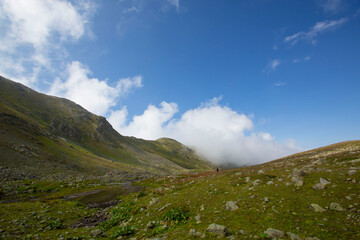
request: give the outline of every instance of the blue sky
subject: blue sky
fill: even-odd
[[[42,92],[71,99],[94,113],[106,116],[119,133],[150,139],[155,139],[162,136],[172,137],[196,148],[207,157],[207,148],[215,149],[211,154],[215,159],[224,158],[235,159],[242,158],[241,163],[261,162],[298,151],[346,140],[359,139],[360,133],[360,2],[356,0],[333,0],[265,1],[157,0],[77,1],[1,0],[0,5],[0,37],[1,75],[23,83]]]

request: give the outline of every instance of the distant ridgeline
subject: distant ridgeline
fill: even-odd
[[[190,171],[202,171],[213,170],[213,165],[196,155],[194,151],[174,140],[165,138],[154,141],[148,141],[131,137],[126,137],[116,132],[104,117],[95,115],[69,100],[39,93],[29,88],[0,76],[0,180],[43,178],[48,178],[87,177],[129,178],[150,176],[156,174],[167,174]]]

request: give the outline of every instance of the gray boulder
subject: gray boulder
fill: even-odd
[[[225,206],[226,210],[234,211],[235,210],[239,209],[238,205],[233,201],[227,201]]]
[[[272,239],[280,239],[284,237],[284,232],[281,231],[276,229],[270,228],[269,228],[263,233],[267,234],[268,237]]]
[[[341,205],[337,204],[339,203],[334,203],[334,202],[330,204],[330,210],[338,211],[342,211],[340,212],[344,211],[344,210]]]
[[[212,233],[220,237],[225,237],[228,233],[228,232],[225,226],[220,225],[213,223],[208,226],[207,231],[208,232]]]
[[[318,204],[313,203],[309,206],[316,212],[322,212],[326,211],[326,210],[318,205]]]

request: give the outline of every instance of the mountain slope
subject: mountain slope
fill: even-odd
[[[149,141],[123,136],[116,132],[104,117],[94,115],[78,105],[66,99],[44,95],[22,85],[0,77],[0,163],[4,172],[3,176],[18,178],[28,177],[55,176],[73,176],[77,174],[92,176],[101,176],[114,169],[118,175],[124,172],[144,172],[162,174],[186,171],[193,169],[202,170],[211,170],[211,165],[197,156],[193,151],[188,151],[179,155],[173,147],[166,146],[160,141]],[[188,149],[179,143],[177,147]]]

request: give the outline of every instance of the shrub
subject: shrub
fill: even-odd
[[[165,213],[163,219],[168,223],[172,224],[185,223],[190,216],[190,214],[189,210],[185,207],[176,207],[171,209]]]
[[[140,198],[146,196],[146,193],[142,191],[137,194],[137,198]]]

